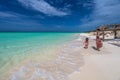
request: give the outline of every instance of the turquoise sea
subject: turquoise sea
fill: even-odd
[[[29,56],[31,55],[33,56],[37,54],[38,56],[44,54],[49,54],[49,51],[52,50],[54,51],[56,48],[61,47],[59,46],[65,43],[74,39],[75,37],[75,33],[24,33],[14,32],[12,33],[0,33],[0,80],[5,78],[3,77],[5,77],[4,72],[7,73],[7,71],[6,70],[10,68],[13,69],[10,67],[14,67],[18,65],[19,64]]]

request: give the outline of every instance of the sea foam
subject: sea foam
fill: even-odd
[[[62,47],[60,50],[60,52],[57,58],[53,61],[48,62],[44,63],[41,62],[37,63],[39,62],[35,63],[30,63],[26,64],[23,66],[18,70],[13,73],[12,72],[11,79],[12,80],[69,80],[69,75],[73,73],[75,71],[79,71],[81,66],[84,64],[82,55],[80,53],[80,41],[72,41],[68,43],[67,43],[63,46]]]

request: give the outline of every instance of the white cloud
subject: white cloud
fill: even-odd
[[[16,17],[16,15],[6,12],[0,12],[0,17]]]
[[[7,11],[0,11],[0,18],[9,18],[7,19],[14,18],[23,18],[28,16],[24,15],[18,13]]]
[[[118,0],[94,0],[96,5],[95,10],[93,14],[93,16],[98,17],[96,16],[101,17],[102,17],[106,18],[104,17],[108,18],[112,18],[112,19],[116,17],[120,16],[120,12],[117,11],[120,11],[120,3],[119,5],[120,1]]]
[[[14,19],[12,18],[17,19],[32,18],[31,17],[43,19],[46,17],[39,15],[29,16],[17,13],[13,12],[5,11],[0,11],[0,18],[5,19],[3,18]]]
[[[86,18],[81,19],[81,20],[83,24],[80,26],[87,27],[92,27],[93,25],[93,27],[97,26],[95,27],[106,24],[110,24],[119,23],[120,21],[120,1],[118,0],[94,0],[94,2],[95,6],[93,11],[91,15],[90,13],[90,15],[85,17]]]
[[[70,14],[67,12],[61,11],[58,9],[52,6],[43,0],[17,0],[21,3],[23,4],[21,5],[28,7],[26,8],[31,8],[38,11],[48,15],[51,16],[64,16]]]
[[[6,12],[0,11],[0,18],[2,22],[13,24],[26,25],[24,26],[29,25],[33,24],[31,25],[42,25],[39,23],[35,20],[31,20],[30,21],[29,16],[23,15],[17,13],[11,12]],[[44,19],[44,17],[42,17],[38,15],[39,16],[32,16],[34,17],[38,17],[42,19]],[[29,24],[27,23],[31,23],[31,24]]]

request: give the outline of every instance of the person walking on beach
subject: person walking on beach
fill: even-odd
[[[89,44],[89,40],[90,39],[86,38],[84,44],[85,45],[84,48],[87,49]]]
[[[102,40],[98,35],[96,38],[96,47],[99,52],[100,50],[100,49],[102,46]]]

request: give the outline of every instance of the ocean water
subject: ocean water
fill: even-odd
[[[11,69],[16,66],[20,64],[21,62],[27,58],[32,55],[32,56],[37,55],[37,56],[45,54],[49,54],[50,51],[53,51],[59,47],[63,44],[74,39],[75,37],[75,33],[0,33],[0,78],[1,80],[8,76],[10,74],[6,72],[8,71],[7,70]],[[16,79],[12,79],[10,80],[14,80]]]

